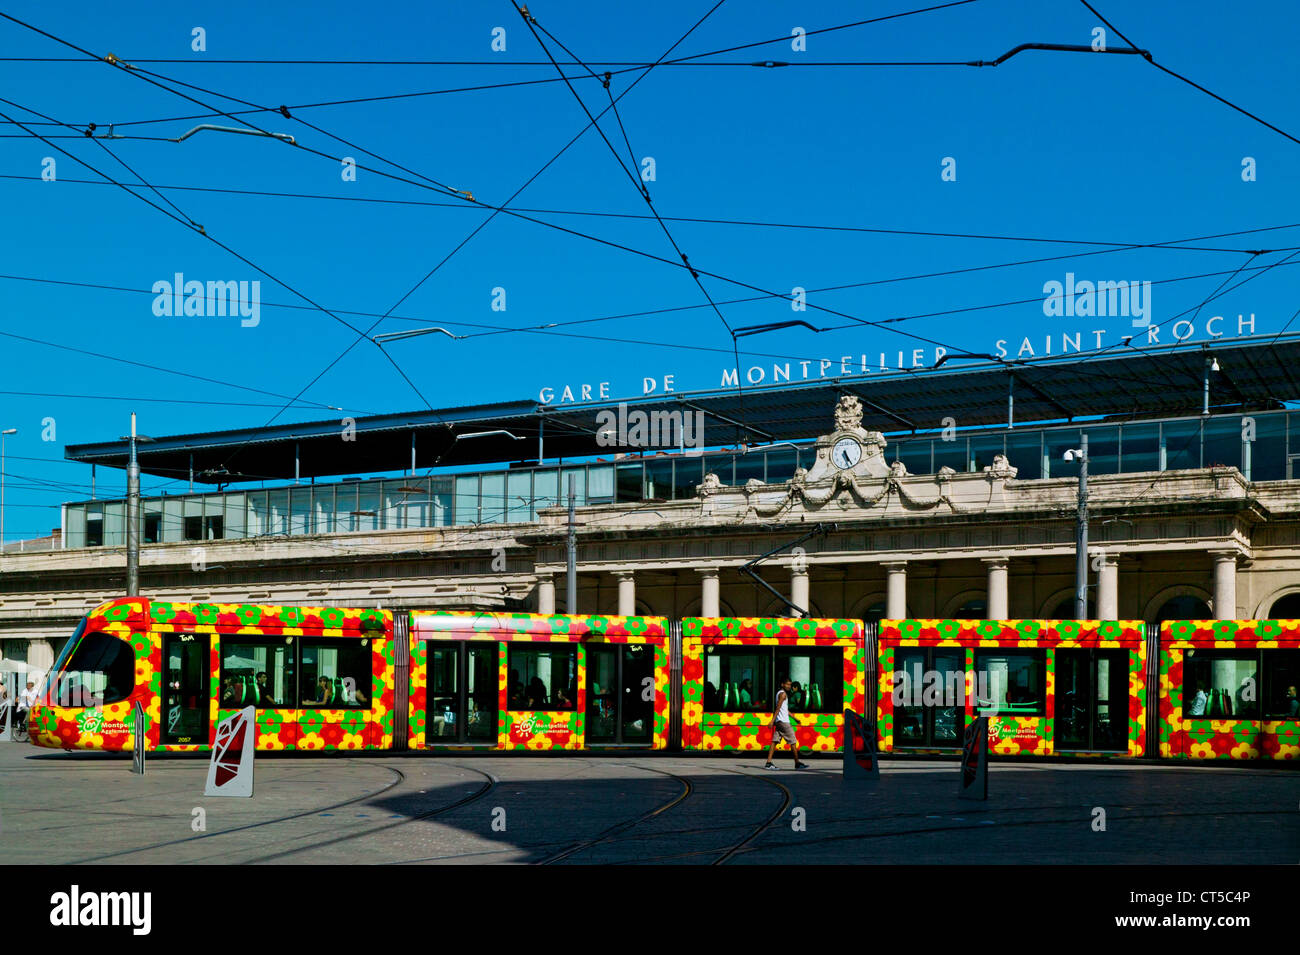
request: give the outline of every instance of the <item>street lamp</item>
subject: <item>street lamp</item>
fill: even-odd
[[[1066,450],[1063,456],[1065,461],[1073,461],[1077,459],[1080,463],[1077,505],[1076,578],[1075,618],[1081,620],[1087,618],[1087,576],[1088,572],[1087,551],[1088,524],[1087,511],[1087,481],[1088,437],[1085,431],[1081,436],[1081,448]]]
[[[0,431],[0,556],[3,556],[5,539],[4,532],[4,497],[5,483],[4,440],[5,436],[16,434],[18,429],[11,428]]]

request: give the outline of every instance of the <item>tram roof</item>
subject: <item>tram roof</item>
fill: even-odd
[[[1020,360],[948,355],[936,367],[712,391],[680,392],[624,400],[629,410],[703,412],[707,446],[807,439],[832,431],[832,409],[841,395],[855,395],[862,401],[864,428],[895,434],[936,429],[949,416],[962,428],[1006,425],[1011,394],[1016,424],[1059,422],[1098,417],[1120,419],[1200,414],[1207,363],[1214,358],[1220,368],[1209,376],[1212,413],[1281,408],[1286,401],[1300,401],[1300,335],[1260,336],[1151,348],[1130,346],[1099,352]],[[159,437],[137,446],[141,472],[172,478],[193,473],[195,481],[210,484],[314,477],[399,471],[410,467],[414,445],[416,469],[536,462],[540,436],[546,459],[595,457],[633,449],[597,445],[597,413],[618,408],[619,399],[558,405],[522,400],[355,418],[354,440],[343,440],[341,419]],[[67,460],[120,468],[127,466],[129,442],[116,441],[66,446]]]

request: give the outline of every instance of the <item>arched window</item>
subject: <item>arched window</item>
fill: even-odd
[[[1048,619],[1067,620],[1074,620],[1076,611],[1075,597],[1071,596],[1060,601]],[[1096,601],[1090,596],[1087,606],[1087,619],[1096,619]]]
[[[1300,593],[1292,593],[1283,596],[1273,603],[1267,616],[1271,619],[1293,619],[1300,618]]]
[[[984,598],[975,599],[969,600],[962,604],[952,616],[957,619],[985,619],[987,611],[987,603]]]
[[[1183,595],[1172,598],[1164,603],[1156,615],[1153,624],[1157,627],[1162,623],[1169,620],[1203,620],[1212,618],[1212,613],[1207,603],[1199,598],[1191,595]]]
[[[862,613],[862,619],[868,623],[876,623],[885,618],[887,609],[885,602],[877,602],[866,608]]]

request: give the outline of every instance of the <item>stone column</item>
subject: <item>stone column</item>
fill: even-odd
[[[1214,583],[1214,602],[1213,611],[1216,619],[1223,620],[1236,619],[1236,568],[1238,555],[1236,551],[1212,551],[1211,555],[1215,560]]]
[[[538,573],[537,576],[538,614],[552,614],[556,613],[555,604],[555,584],[553,575],[549,573]]]
[[[1003,620],[1008,618],[1008,558],[988,558],[983,561],[987,568],[986,614],[988,620]]]
[[[1118,589],[1118,556],[1107,552],[1100,555],[1100,567],[1098,575],[1098,584],[1097,615],[1100,620],[1115,620],[1119,618]]]
[[[634,572],[630,570],[615,572],[618,584],[618,606],[617,613],[621,616],[631,616],[636,614],[635,599],[635,579]]]
[[[720,616],[720,596],[719,567],[696,568],[701,577],[701,605],[700,616],[705,617],[715,617]]]
[[[882,562],[887,575],[886,619],[902,619],[907,616],[906,599],[906,575],[907,563],[903,561]]]
[[[791,602],[802,610],[808,616],[812,615],[809,599],[810,587],[809,575],[806,562],[791,569]]]

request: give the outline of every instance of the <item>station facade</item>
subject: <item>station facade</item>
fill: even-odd
[[[196,603],[265,603],[428,610],[521,610],[684,617],[791,615],[791,606],[821,618],[1074,618],[1078,462],[1064,458],[1089,435],[1089,618],[1134,620],[1300,618],[1300,471],[1300,415],[1285,404],[1300,397],[1288,370],[1300,352],[1247,342],[1218,348],[1212,384],[1204,347],[1118,360],[1099,374],[1097,361],[936,371],[898,381],[773,388],[741,395],[744,418],[732,395],[663,399],[657,407],[702,414],[716,440],[699,449],[610,447],[597,422],[612,404],[554,409],[523,403],[418,415],[356,423],[363,441],[340,440],[335,421],[270,433],[224,432],[157,440],[141,448],[142,469],[210,487],[141,503],[141,590],[156,600]],[[4,554],[0,578],[0,650],[35,667],[48,667],[83,613],[125,591],[125,502],[120,497],[65,504],[61,548]],[[576,491],[577,606],[565,607],[569,481]],[[122,442],[68,448],[67,457],[100,468],[124,464]]]

